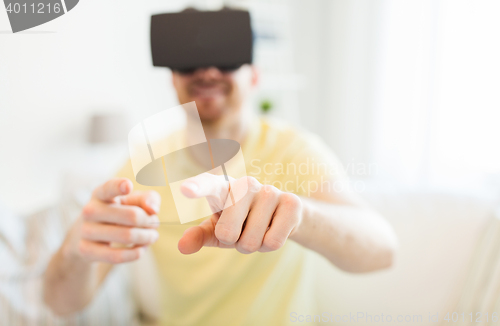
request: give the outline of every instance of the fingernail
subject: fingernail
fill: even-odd
[[[126,193],[127,191],[127,182],[125,181],[123,181],[120,186],[120,190],[122,193]]]
[[[183,186],[194,192],[195,192],[199,189],[198,185],[192,182],[185,182]]]
[[[160,209],[160,205],[157,201],[152,199],[148,199],[146,202],[146,205],[152,209],[155,213],[158,213]]]
[[[150,208],[151,206],[151,210],[152,208],[157,214],[160,210],[160,205],[156,203],[152,203],[154,204],[151,204]]]
[[[155,215],[151,215],[152,219],[149,223],[149,226],[152,227],[158,227],[160,223],[160,222],[159,218]]]

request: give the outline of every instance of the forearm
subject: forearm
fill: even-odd
[[[111,269],[111,265],[95,262],[91,262],[85,259],[75,251],[76,246],[73,242],[75,238],[70,234],[78,231],[77,228],[73,228],[61,247],[54,255],[49,263],[44,276],[44,302],[51,308],[53,312],[59,315],[69,315],[77,312],[83,309],[92,299],[97,289],[107,273]]]
[[[303,205],[303,218],[297,230],[291,235],[291,239],[308,248],[320,253],[338,267],[349,272],[367,272],[391,266],[397,245],[397,240],[390,224],[378,214],[370,209],[346,205],[337,205],[301,197]]]
[[[80,310],[91,300],[97,281],[97,264],[82,261],[75,257],[71,258],[67,257],[59,250],[52,258],[47,268],[44,279],[44,301],[57,315],[68,315],[76,312]]]

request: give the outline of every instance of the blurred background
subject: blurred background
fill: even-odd
[[[189,5],[204,9],[216,9],[223,5],[244,7],[251,11],[256,38],[255,59],[263,74],[262,85],[255,95],[255,111],[281,117],[321,135],[340,157],[347,171],[353,178],[381,186],[436,187],[500,194],[500,154],[497,143],[500,138],[500,19],[500,1],[430,0],[360,0],[224,1],[220,0],[176,1],[102,1],[87,0],[79,2],[78,9],[54,21],[17,34],[11,34],[6,12],[0,9],[0,200],[15,211],[25,214],[57,200],[63,176],[82,170],[111,175],[127,157],[126,134],[129,126],[150,115],[177,104],[168,69],[152,68],[149,46],[149,14],[179,10]]]
[[[356,189],[393,224],[401,243],[396,267],[386,272],[359,276],[342,273],[318,256],[318,298],[323,311],[347,315],[361,311],[373,314],[402,314],[406,324],[422,325],[422,321],[406,316],[422,315],[424,324],[436,324],[430,316],[446,317],[446,313],[500,312],[500,150],[500,0],[268,0],[198,0],[140,1],[82,0],[72,11],[58,19],[24,32],[12,34],[6,12],[0,9],[0,204],[14,212],[10,215],[0,212],[0,238],[16,253],[31,236],[24,228],[58,227],[59,219],[30,214],[55,204],[69,192],[79,205],[70,216],[77,216],[91,189],[78,187],[90,178],[101,181],[111,176],[128,158],[127,131],[140,120],[178,104],[167,69],[152,67],[149,45],[150,15],[194,6],[200,9],[218,9],[225,4],[250,9],[256,38],[254,59],[262,72],[262,82],[253,99],[254,110],[259,114],[283,118],[302,128],[318,133],[339,156]],[[52,252],[56,250],[65,232],[63,227],[42,232],[50,245],[33,255],[39,262],[33,278],[24,278],[39,288],[41,273]],[[0,294],[17,295],[15,280],[26,271],[26,260],[0,284]],[[105,290],[111,301],[127,296]],[[26,310],[25,299],[7,300],[19,304],[19,311]],[[97,300],[92,309],[105,307]],[[19,216],[29,217],[15,226]]]

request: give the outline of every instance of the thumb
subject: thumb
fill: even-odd
[[[185,231],[183,235],[179,241],[178,246],[179,251],[183,254],[192,254],[197,252],[205,245],[209,245],[216,240],[214,231],[216,227],[211,218],[204,221],[198,225],[189,228]]]
[[[192,254],[197,252],[203,247],[235,248],[233,243],[233,245],[227,245],[220,242],[215,235],[215,227],[219,218],[219,214],[213,214],[210,218],[204,221],[198,225],[187,229],[179,241],[178,246],[179,251],[183,254]]]

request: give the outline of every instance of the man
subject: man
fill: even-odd
[[[98,187],[64,242],[49,264],[45,279],[45,300],[54,312],[64,316],[81,310],[90,302],[113,265],[138,260],[150,244],[158,266],[163,297],[161,325],[285,325],[290,323],[290,313],[315,314],[310,258],[312,250],[321,254],[338,267],[349,272],[367,272],[389,267],[392,263],[397,243],[393,230],[383,218],[364,204],[349,188],[347,179],[334,155],[317,137],[278,122],[254,117],[248,98],[260,79],[258,71],[252,64],[244,64],[229,70],[211,66],[198,68],[191,71],[173,71],[172,81],[180,103],[195,101],[207,139],[231,139],[240,142],[246,162],[248,177],[237,180],[235,184],[248,185],[249,192],[233,206],[202,220],[182,225],[158,225],[159,221],[168,220],[177,215],[169,187],[148,187],[137,184],[129,162],[115,178]],[[205,198],[223,208],[229,191],[223,180],[210,174],[201,174],[186,181],[181,185],[183,194],[190,198]],[[178,168],[195,168],[200,162],[187,155]],[[113,242],[128,246],[109,246]]]

